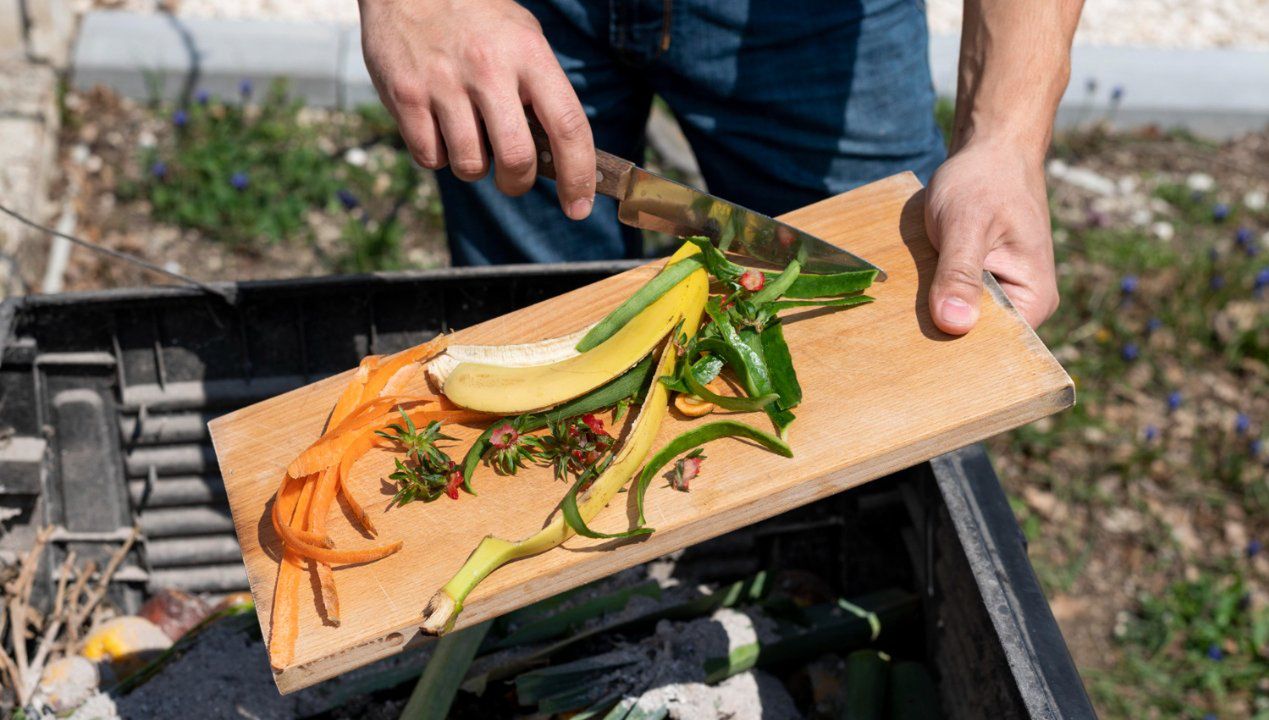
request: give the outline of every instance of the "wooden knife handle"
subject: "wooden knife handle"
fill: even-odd
[[[625,196],[631,171],[634,166],[631,162],[600,150],[596,149],[596,192],[622,201]],[[546,131],[531,110],[527,110],[527,118],[537,154],[537,175],[555,180],[556,174],[549,138]]]

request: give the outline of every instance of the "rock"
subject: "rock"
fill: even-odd
[[[1130,534],[1140,532],[1145,525],[1141,514],[1131,509],[1123,507],[1112,508],[1101,520],[1102,527],[1109,532],[1119,534]]]
[[[1160,221],[1153,223],[1150,227],[1150,233],[1160,240],[1165,241],[1169,241],[1175,236],[1175,229],[1171,222],[1164,221]]]
[[[1264,190],[1253,190],[1246,193],[1243,200],[1243,204],[1249,209],[1253,211],[1258,211],[1263,210],[1266,206],[1268,199]]]
[[[1023,489],[1023,495],[1027,504],[1045,519],[1058,521],[1066,516],[1066,508],[1054,494],[1032,486],[1028,486]]]
[[[1104,197],[1110,197],[1115,195],[1117,190],[1116,185],[1113,181],[1089,169],[1076,167],[1070,169],[1056,178],[1073,186]]]
[[[96,665],[86,658],[79,656],[67,656],[50,662],[45,668],[38,687],[43,700],[55,713],[62,714],[74,709],[85,703],[97,690],[100,677]]]
[[[345,162],[356,167],[363,167],[367,164],[368,156],[367,151],[359,147],[354,147],[347,150],[344,155]]]
[[[1187,188],[1194,192],[1207,192],[1213,189],[1215,185],[1214,179],[1209,175],[1205,173],[1193,173],[1186,177],[1185,183]]]
[[[118,677],[122,678],[142,667],[171,645],[172,641],[162,629],[149,620],[135,616],[124,616],[109,620],[93,629],[85,639],[81,655],[94,662],[109,661],[112,669]]]
[[[1130,219],[1133,224],[1140,227],[1144,227],[1150,224],[1154,216],[1152,212],[1147,208],[1138,208],[1131,213]]]
[[[204,620],[210,612],[208,604],[200,598],[175,589],[165,589],[152,596],[141,608],[138,615],[154,623],[173,641],[177,640],[192,628]]]

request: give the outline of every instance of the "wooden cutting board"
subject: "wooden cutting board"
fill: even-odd
[[[927,293],[937,260],[923,229],[923,189],[913,174],[897,175],[785,215],[782,219],[872,260],[887,271],[890,279],[869,291],[876,303],[835,313],[799,312],[786,319],[786,335],[806,395],[790,434],[796,457],[787,460],[732,438],[712,443],[690,493],[677,492],[656,481],[647,496],[648,522],[657,532],[638,541],[569,540],[564,546],[499,569],[471,594],[457,624],[461,629],[601,577],[838,492],[1059,411],[1075,402],[1071,380],[992,282],[984,295],[980,323],[969,335],[955,339],[936,330],[927,310]],[[479,496],[387,509],[392,490],[380,480],[390,471],[392,454],[385,451],[366,457],[353,472],[351,491],[372,512],[382,540],[405,539],[404,550],[378,562],[336,570],[343,624],[323,625],[307,582],[302,586],[300,632],[293,665],[275,674],[281,692],[294,691],[424,641],[418,629],[419,616],[431,595],[456,571],[486,533],[516,540],[541,528],[567,488],[544,470],[502,478],[483,466],[473,481]],[[348,372],[220,417],[209,423],[261,623],[267,639],[279,544],[265,514],[287,464],[318,435]],[[570,332],[601,317],[657,271],[659,261],[456,333],[455,341],[484,344],[534,341]],[[627,527],[630,494],[622,494],[591,525],[610,532]],[[339,548],[369,545],[342,513],[331,518],[331,534]],[[663,426],[656,448],[694,422],[672,416]],[[477,433],[455,427],[451,432],[467,442]],[[769,430],[766,417],[755,413],[751,421]],[[460,458],[468,442],[451,453]]]

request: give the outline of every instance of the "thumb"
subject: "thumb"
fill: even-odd
[[[963,335],[973,328],[979,317],[979,307],[983,289],[982,273],[986,250],[981,234],[963,225],[952,224],[938,228],[940,254],[929,297],[931,315],[940,330],[953,335]]]

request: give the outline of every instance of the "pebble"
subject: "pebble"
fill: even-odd
[[[1205,173],[1193,173],[1186,177],[1186,187],[1193,192],[1208,192],[1214,187],[1215,183],[1214,179],[1209,175]]]
[[[1054,177],[1068,184],[1103,197],[1111,197],[1117,194],[1117,188],[1115,182],[1087,168],[1072,167],[1059,174],[1055,174]]]
[[[1175,236],[1175,229],[1171,222],[1164,221],[1159,221],[1150,226],[1150,233],[1160,240],[1165,241],[1169,241]]]
[[[356,167],[364,167],[368,159],[368,153],[363,149],[359,147],[348,148],[344,155],[345,162]]]
[[[1243,204],[1249,209],[1255,211],[1263,210],[1266,206],[1268,198],[1265,191],[1261,190],[1253,190],[1246,193],[1243,200]]]
[[[1140,532],[1144,527],[1144,521],[1140,513],[1126,507],[1118,507],[1109,511],[1101,520],[1101,524],[1106,531],[1118,534],[1129,534]]]

